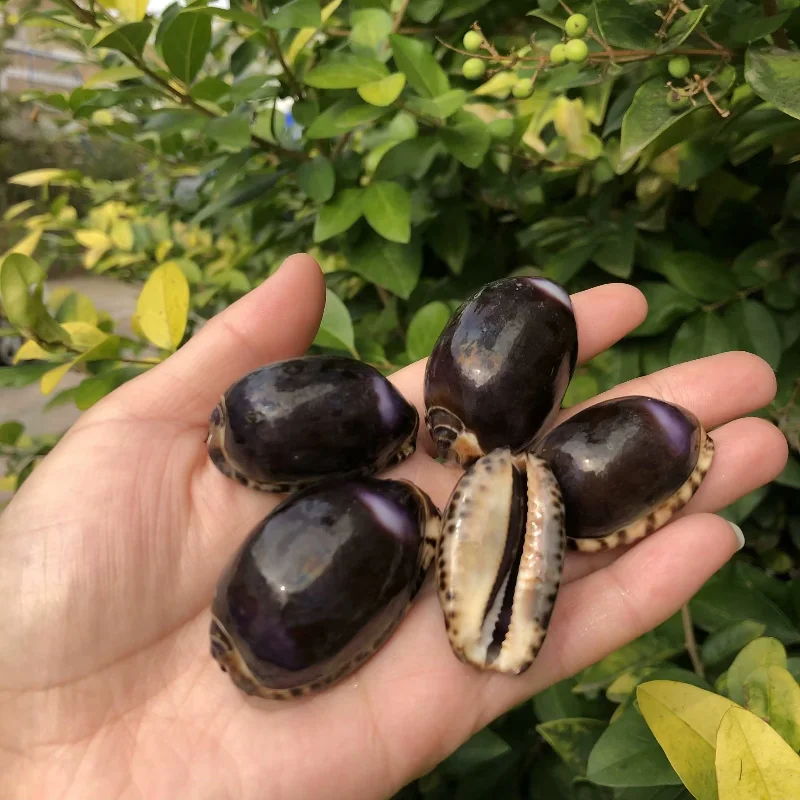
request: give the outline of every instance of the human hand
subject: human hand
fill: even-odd
[[[516,703],[600,659],[673,615],[739,547],[732,526],[713,513],[779,474],[788,450],[780,432],[765,420],[741,417],[769,403],[776,389],[773,371],[758,357],[738,351],[688,363],[619,386],[601,398],[637,394],[659,397],[691,409],[713,435],[717,454],[707,478],[688,506],[669,525],[631,548],[593,555],[570,553],[545,646],[529,671],[514,677],[476,671],[451,653],[436,595],[430,582],[387,645],[351,677],[321,694],[288,702],[256,700],[238,691],[209,655],[209,608],[218,576],[253,526],[277,504],[279,498],[250,491],[223,477],[206,456],[207,417],[231,382],[264,363],[304,354],[315,335],[326,298],[321,273],[311,258],[299,254],[265,283],[222,313],[166,362],[115,391],[85,414],[30,477],[0,519],[0,606],[4,609],[3,646],[0,656],[0,797],[40,800],[123,797],[204,799],[385,798],[439,762],[476,731]],[[602,286],[573,296],[583,362],[613,344],[644,320],[647,305],[638,290],[621,284]],[[423,424],[417,454],[387,475],[411,479],[443,507],[460,473],[436,462]],[[422,361],[393,375],[394,384],[422,411]]]

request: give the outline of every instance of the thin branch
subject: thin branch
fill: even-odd
[[[277,33],[274,29],[269,29],[268,38],[272,50],[279,61],[292,91],[296,99],[301,100],[304,98],[303,88],[298,81],[296,76],[291,68],[288,64],[281,49]]]
[[[783,26],[782,26],[772,33],[775,44],[779,47],[786,50],[790,49],[791,44],[787,34]],[[762,0],[762,8],[764,15],[768,17],[775,16],[779,11],[776,0]]]
[[[701,30],[696,30],[695,33],[702,39],[713,46],[716,49],[721,50],[726,49]],[[677,7],[685,14],[689,14],[692,10],[682,0]]]
[[[335,147],[332,153],[331,158],[335,160],[343,151],[351,139],[353,135],[353,131],[349,131],[340,138]]]
[[[402,3],[395,15],[392,27],[392,33],[397,33],[400,29],[407,10],[410,4],[410,0],[402,0]]]
[[[686,648],[694,670],[696,674],[702,678],[705,677],[705,673],[704,666],[701,659],[697,642],[695,637],[690,609],[688,603],[681,607],[681,615]]]

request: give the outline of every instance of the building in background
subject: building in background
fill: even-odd
[[[46,41],[43,37],[48,31],[31,26],[16,25],[13,36],[4,40],[2,44],[2,59],[0,63],[0,92],[15,96],[26,90],[61,91],[70,91],[81,85],[92,69],[83,60],[79,54],[56,42]],[[19,15],[21,3],[11,1],[5,4],[0,12],[5,19]],[[45,2],[39,7],[42,11],[56,7],[53,3]]]

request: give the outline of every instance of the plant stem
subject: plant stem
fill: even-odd
[[[686,648],[688,653],[694,670],[697,675],[701,677],[705,677],[705,670],[700,656],[698,647],[694,632],[691,614],[688,603],[681,607],[681,614]]]
[[[392,27],[392,33],[396,33],[399,31],[408,8],[410,4],[410,0],[402,0],[402,3],[395,15]]]
[[[772,33],[775,44],[779,47],[786,50],[790,49],[791,43],[785,30],[782,26]],[[768,17],[775,16],[778,12],[778,8],[776,0],[762,0],[762,8],[764,15]]]
[[[286,61],[280,45],[277,33],[274,29],[269,29],[268,37],[272,50],[279,61],[292,91],[297,100],[302,100],[304,96],[303,88],[298,81],[293,71]]]

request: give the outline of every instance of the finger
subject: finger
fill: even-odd
[[[150,372],[125,385],[114,397],[124,404],[126,411],[138,417],[179,418],[188,425],[206,424],[208,415],[229,385],[247,372],[273,361],[304,354],[316,335],[325,305],[325,285],[319,267],[310,256],[299,254],[289,258],[269,279],[213,318],[175,354]]]
[[[640,324],[646,316],[647,306],[645,298],[639,290],[626,284],[607,284],[575,294],[571,298],[577,323],[579,343],[578,363],[589,360],[621,339]],[[391,380],[410,402],[416,405],[420,415],[424,418],[423,379],[427,360],[423,359],[391,375]],[[420,428],[419,446],[429,453],[433,453],[433,445],[426,428],[423,424]]]
[[[563,588],[558,596],[546,641],[533,667],[519,680],[502,676],[490,681],[485,692],[484,724],[513,705],[557,681],[572,675],[592,664],[663,622],[678,611],[739,548],[739,541],[731,525],[720,517],[708,514],[695,514],[671,523],[655,536],[640,543],[611,565]]]
[[[750,353],[735,351],[683,363],[624,383],[584,403],[572,407],[563,413],[559,422],[598,402],[631,395],[640,395],[658,398],[676,404],[693,412],[708,430],[764,407],[774,399],[777,386],[774,372],[764,360]]]
[[[734,420],[712,432],[715,448],[714,460],[704,481],[687,506],[676,515],[675,519],[694,514],[720,511],[740,497],[772,481],[784,468],[788,455],[788,446],[784,437],[776,427],[765,420],[754,418]],[[594,553],[570,553],[565,564],[563,583],[572,582],[617,560],[635,544],[628,547]]]

